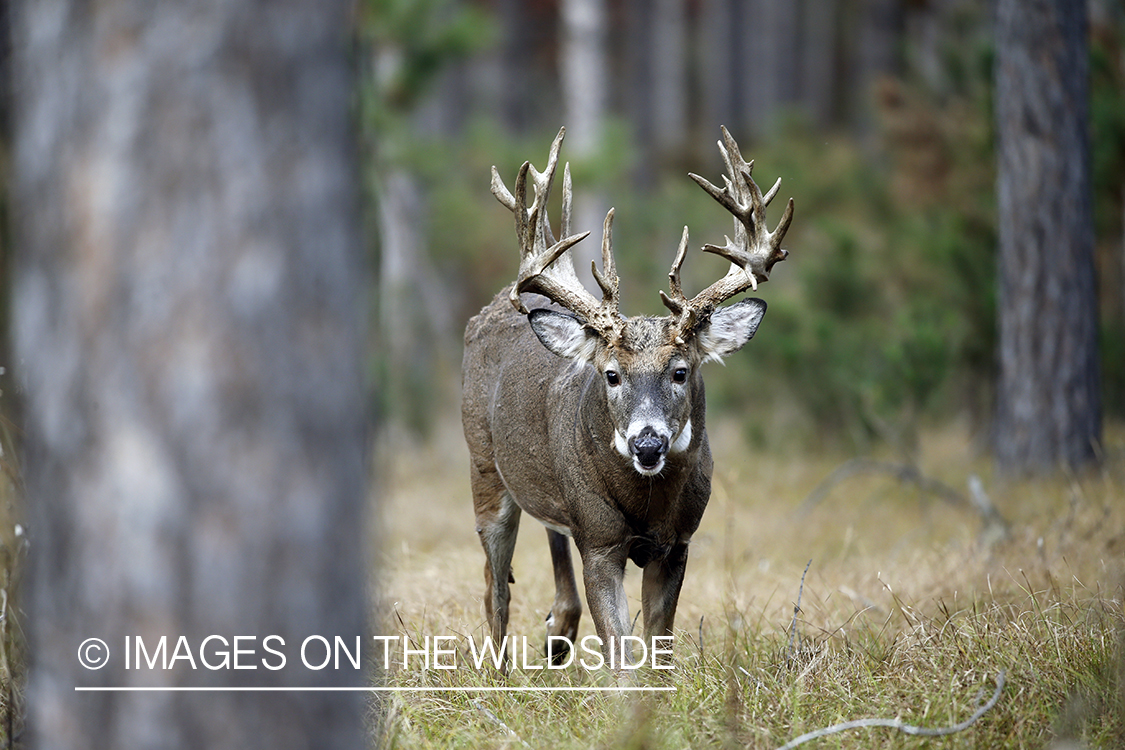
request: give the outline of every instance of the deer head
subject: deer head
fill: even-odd
[[[734,139],[724,127],[719,147],[728,173],[721,189],[695,173],[689,176],[735,217],[735,232],[723,245],[704,244],[702,251],[719,255],[732,262],[728,272],[693,298],[685,297],[679,280],[688,245],[688,228],[684,229],[669,275],[669,294],[659,293],[670,314],[663,317],[624,317],[619,310],[618,280],[612,250],[613,209],[607,213],[602,234],[602,270],[593,262],[590,267],[603,296],[598,301],[577,279],[569,250],[590,233],[571,234],[572,186],[568,164],[564,166],[560,239],[556,241],[547,218],[547,206],[566,128],[553,141],[546,168],[541,172],[525,161],[516,177],[514,193],[509,192],[493,166],[491,191],[514,215],[521,256],[518,277],[508,296],[513,306],[526,315],[539,341],[550,351],[581,366],[591,364],[598,373],[613,431],[613,446],[643,476],[660,474],[667,458],[692,446],[692,409],[703,383],[698,370],[706,361],[718,361],[742,347],[753,336],[766,310],[765,301],[751,298],[723,308],[720,304],[768,279],[771,268],[788,254],[780,247],[793,215],[791,198],[777,228],[771,233],[765,225],[765,210],[779,190],[780,178],[764,196],[752,178],[753,162],[745,162]],[[521,297],[525,293],[538,293],[565,309],[527,309]],[[526,185],[531,178],[534,199],[528,206]]]

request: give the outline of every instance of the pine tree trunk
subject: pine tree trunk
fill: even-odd
[[[20,251],[15,296],[15,335],[26,393],[27,499],[31,561],[26,596],[31,662],[27,699],[32,744],[54,748],[353,748],[364,746],[359,693],[87,693],[75,686],[284,686],[364,684],[362,670],[309,670],[300,665],[300,643],[309,635],[356,637],[364,634],[361,508],[365,492],[361,264],[356,161],[348,112],[353,86],[346,55],[348,4],[306,0],[182,3],[135,0],[95,3],[26,2],[16,7],[14,200]],[[163,635],[170,653],[184,635],[197,667],[125,669],[125,637],[141,637],[152,652]],[[202,641],[211,634],[240,641],[242,670],[205,668]],[[96,672],[79,667],[78,644],[95,637],[106,641],[110,663]],[[276,672],[263,666],[265,636],[281,636],[288,666]],[[221,642],[211,641],[207,659],[221,665]]]
[[[655,0],[651,10],[653,26],[649,49],[652,62],[652,79],[649,93],[652,103],[652,121],[655,146],[658,154],[663,157],[680,152],[685,144],[687,127],[686,82],[687,65],[686,38],[687,18],[683,0]]]
[[[1008,473],[1047,472],[1062,466],[1077,468],[1095,461],[1101,436],[1101,406],[1099,388],[1096,285],[1094,265],[1087,125],[1088,77],[1085,5],[1067,0],[1001,0],[997,10],[996,107],[998,143],[999,289],[999,365],[998,408],[994,436],[997,465]]]
[[[568,157],[574,164],[595,158],[603,135],[608,85],[608,71],[606,57],[606,15],[605,0],[561,0],[560,7],[563,34],[560,49],[560,68],[564,105]],[[598,192],[580,184],[574,189],[573,232],[591,231],[595,239],[580,243],[572,249],[575,267],[580,279],[588,288],[593,287],[593,278],[588,272],[591,262],[601,260],[599,237],[608,208],[606,199]]]

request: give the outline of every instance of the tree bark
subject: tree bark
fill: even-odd
[[[355,153],[348,111],[353,88],[346,56],[347,4],[305,0],[180,3],[133,0],[96,4],[57,0],[21,3],[14,17],[16,86],[14,180],[19,258],[15,297],[15,335],[26,396],[27,500],[31,556],[26,599],[31,662],[27,699],[32,744],[55,748],[356,748],[364,745],[359,693],[87,693],[75,686],[317,686],[365,684],[361,669],[303,669],[299,649],[306,635],[342,636],[350,643],[365,632],[360,534],[366,471],[361,347],[363,339],[362,256]],[[165,635],[169,652],[184,635],[199,668],[125,669],[125,637],[142,638],[151,652]],[[244,637],[242,662],[255,670],[209,669],[199,663],[208,636]],[[80,643],[96,636],[109,646],[109,664],[96,672],[81,668],[75,655]],[[275,672],[262,666],[266,635],[281,636],[288,666]],[[207,658],[221,663],[214,640]]]
[[[595,158],[603,136],[608,84],[608,68],[606,58],[606,13],[605,0],[560,0],[563,38],[560,47],[560,74],[562,86],[569,158],[574,163]],[[608,206],[606,199],[599,192],[578,184],[574,191],[573,212],[573,232],[592,231],[594,238],[578,244],[572,250],[574,264],[580,279],[589,288],[593,287],[593,278],[586,270],[594,260],[601,261],[599,238]]]
[[[838,76],[837,39],[840,17],[838,0],[819,0],[815,3],[803,2],[802,37],[800,75],[800,94],[804,108],[812,124],[819,128],[826,128],[831,124],[835,109],[835,98]]]
[[[710,145],[712,135],[722,124],[738,133],[744,126],[744,108],[742,87],[736,83],[740,73],[750,68],[745,46],[742,42],[744,6],[731,0],[701,0],[699,12],[700,20],[694,42],[699,58],[699,71],[694,82],[698,86],[702,121],[694,128],[694,136],[708,135],[701,141]],[[706,151],[707,158],[714,158],[710,147]]]
[[[1088,116],[1088,75],[1085,4],[1061,0],[1001,0],[996,13],[996,108],[998,143],[999,293],[999,381],[994,443],[998,466],[1007,473],[1044,472],[1063,466],[1077,468],[1097,461],[1101,434],[1096,291],[1089,167]]]
[[[664,158],[679,152],[685,146],[687,126],[686,83],[687,67],[686,35],[687,21],[684,0],[655,0],[652,9],[652,39],[648,47],[652,62],[651,96],[653,133],[657,153]]]

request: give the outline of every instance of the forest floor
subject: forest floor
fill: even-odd
[[[638,668],[627,685],[664,691],[593,691],[619,685],[605,668],[548,670],[540,653],[554,590],[549,555],[541,525],[525,514],[515,555],[510,634],[529,643],[506,678],[487,665],[477,669],[472,649],[485,639],[483,553],[475,534],[465,448],[456,426],[449,426],[425,444],[398,439],[384,444],[378,468],[377,599],[381,631],[418,650],[403,669],[400,643],[385,680],[402,691],[381,694],[383,742],[401,748],[460,747],[778,747],[806,732],[856,719],[897,719],[899,727],[858,727],[806,746],[842,748],[955,747],[1125,747],[1125,670],[1122,601],[1125,578],[1125,432],[1118,426],[1108,432],[1105,469],[1094,475],[1022,482],[999,480],[963,424],[930,430],[921,437],[917,469],[951,495],[925,491],[912,477],[834,455],[785,454],[749,449],[734,424],[709,425],[717,463],[711,501],[693,544],[678,611],[673,669]],[[975,476],[1008,525],[1003,529],[951,494],[968,497]],[[900,725],[942,728],[963,723],[998,692],[998,701],[973,724],[938,740],[908,735]],[[639,610],[640,571],[630,564],[626,581],[631,617]],[[578,639],[595,631],[585,614]]]

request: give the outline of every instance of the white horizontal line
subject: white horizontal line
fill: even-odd
[[[524,687],[455,686],[443,687],[336,687],[332,686],[312,687],[290,687],[278,686],[248,687],[186,687],[182,686],[162,687],[115,686],[101,687],[74,687],[75,692],[441,692],[450,692],[677,692],[677,687],[648,687],[634,686],[612,687],[538,687],[534,686]]]

